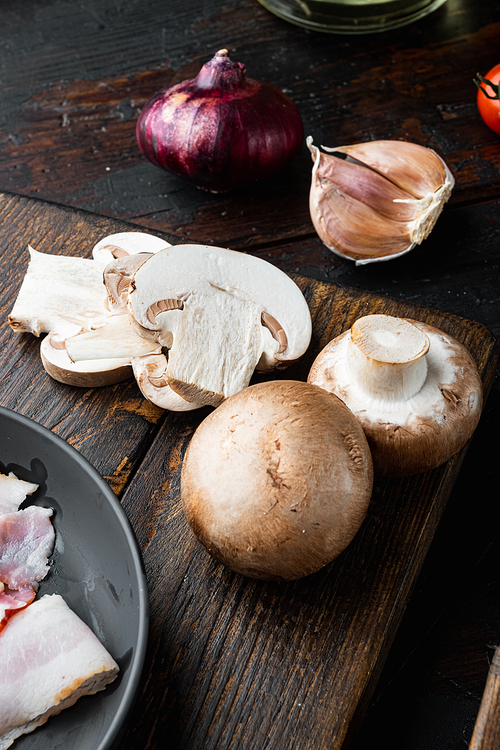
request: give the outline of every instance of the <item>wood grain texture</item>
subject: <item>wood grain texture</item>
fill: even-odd
[[[150,642],[142,695],[133,713],[121,748],[156,748],[175,737],[176,748],[282,748],[294,745],[315,750],[345,747],[364,713],[460,468],[465,449],[444,466],[417,478],[377,480],[368,516],[354,542],[342,556],[314,576],[289,584],[271,584],[246,580],[224,569],[198,544],[188,528],[179,503],[179,482],[182,457],[195,427],[209,410],[183,414],[164,413],[144,402],[133,382],[102,389],[77,389],[55,383],[44,373],[38,354],[38,341],[29,334],[13,334],[5,323],[0,331],[2,351],[0,362],[1,404],[25,414],[63,436],[94,464],[120,496],[141,546],[148,578],[151,613]],[[327,341],[350,326],[357,316],[373,312],[412,316],[436,324],[461,340],[473,354],[488,392],[493,380],[498,347],[492,333],[478,323],[402,301],[294,275],[310,306],[314,323],[313,343],[303,359],[278,377],[304,379],[315,356]],[[4,282],[0,306],[5,321],[26,268],[26,245],[31,242],[42,252],[90,256],[92,245],[104,235],[127,228],[127,224],[27,198],[0,195],[0,236]]]
[[[138,534],[144,554],[153,610],[149,652],[150,672],[122,748],[134,748],[147,737],[146,748],[157,748],[169,737],[177,748],[280,748],[296,746],[315,750],[346,747],[365,710],[461,465],[463,453],[433,472],[418,477],[377,481],[366,522],[346,553],[317,574],[289,585],[249,581],[222,568],[194,539],[183,516],[179,498],[180,466],[188,441],[203,414],[191,414],[166,421],[123,498],[123,504]],[[374,312],[413,316],[437,325],[461,339],[472,352],[490,390],[498,350],[494,338],[480,325],[397,301],[296,277],[312,310],[314,325],[313,345],[301,362],[281,376],[304,379],[315,355],[327,341],[350,326],[357,316]]]
[[[470,745],[470,750],[498,750],[500,747],[500,647],[495,650],[490,667],[483,697]]]
[[[239,0],[230,3],[186,1],[180,9],[160,0],[116,2],[92,0],[77,4],[56,0],[23,0],[22,8],[13,0],[5,0],[0,31],[0,65],[10,73],[0,80],[2,111],[0,118],[0,189],[44,198],[203,241],[243,248],[291,238],[315,237],[307,209],[312,161],[305,145],[295,162],[279,176],[228,194],[207,194],[147,163],[135,142],[135,121],[142,106],[159,89],[192,76],[222,46],[229,48],[233,57],[245,63],[249,76],[269,81],[286,91],[300,109],[306,131],[317,142],[330,146],[380,138],[410,139],[435,149],[446,159],[457,181],[450,206],[460,206],[498,196],[500,159],[496,136],[483,124],[476,111],[474,77],[477,71],[486,73],[497,53],[500,13],[494,0],[479,3],[451,0],[417,25],[380,34],[350,38],[310,33],[279,20],[253,0]]]

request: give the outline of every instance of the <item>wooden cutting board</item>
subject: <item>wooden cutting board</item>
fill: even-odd
[[[209,409],[183,414],[168,413],[146,403],[133,381],[102,389],[76,389],[51,381],[41,366],[38,340],[29,334],[14,334],[5,322],[28,265],[27,245],[31,243],[38,251],[90,257],[92,245],[104,235],[139,227],[32,199],[0,194],[0,238],[2,270],[0,348],[0,404],[31,417],[64,438],[90,460],[119,496],[141,546],[148,579],[151,621],[149,647],[141,693],[120,746],[121,750],[163,748],[166,742],[177,750],[267,749],[334,750],[345,748],[364,711],[377,680],[454,483],[466,449],[433,472],[409,478],[376,480],[368,516],[352,544],[336,561],[313,576],[289,584],[249,581],[223,568],[197,543],[187,526],[178,500],[181,462],[192,433]],[[492,384],[498,355],[496,341],[486,328],[469,320],[395,300],[295,276],[311,308],[314,330],[312,345],[302,361],[280,376],[304,380],[315,355],[329,340],[349,327],[358,316],[376,312],[412,317],[440,327],[464,343],[476,360],[487,394]]]

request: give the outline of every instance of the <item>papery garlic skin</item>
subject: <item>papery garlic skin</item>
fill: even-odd
[[[332,148],[322,147],[330,153],[337,152],[353,158],[383,175],[416,198],[425,198],[428,194],[436,191],[438,187],[448,182],[451,190],[454,184],[454,179],[444,160],[433,150],[412,142],[395,140],[378,140]]]
[[[392,259],[407,253],[428,236],[452,191],[454,179],[445,162],[433,151],[417,144],[400,141],[376,141],[344,147],[331,148],[323,147],[325,151],[343,153],[347,159],[323,153],[315,146],[310,135],[306,141],[314,162],[310,194],[310,213],[313,224],[320,238],[330,250],[341,257],[355,261],[356,265]]]

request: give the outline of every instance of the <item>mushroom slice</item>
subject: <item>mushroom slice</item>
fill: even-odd
[[[450,335],[433,326],[418,321],[382,315],[371,315],[358,319],[351,329],[329,343],[316,358],[309,373],[308,382],[318,385],[341,398],[362,424],[372,452],[375,471],[378,475],[395,476],[411,475],[427,471],[447,461],[464,446],[476,428],[482,409],[482,385],[475,363],[465,347]]]
[[[110,385],[129,379],[133,375],[129,357],[88,360],[73,362],[68,355],[65,343],[68,332],[67,327],[63,332],[53,331],[43,338],[40,348],[40,352],[43,366],[47,373],[57,381],[69,385],[89,388]],[[70,332],[74,333],[77,327],[73,326]]]
[[[255,369],[271,369],[284,366],[297,359],[306,351],[311,339],[311,317],[305,298],[296,284],[284,273],[262,259],[226,249],[201,245],[178,245],[156,253],[135,272],[128,298],[128,308],[139,331],[148,331],[164,346],[170,348],[166,372],[170,387],[189,401],[217,406],[224,399],[247,385]]]
[[[86,331],[103,325],[108,314],[105,308],[105,291],[102,279],[103,265],[92,260],[76,257],[61,256],[41,253],[29,247],[30,259],[27,270],[13,308],[9,316],[9,323],[14,332],[30,332],[37,336],[44,332],[49,332],[67,323],[76,324]]]
[[[167,242],[156,236],[143,232],[121,232],[104,237],[93,247],[92,254],[94,259],[106,264],[118,258],[141,253],[154,253],[171,245]]]
[[[65,342],[65,347],[68,355],[73,362],[104,359],[126,359],[130,365],[133,357],[154,353],[161,353],[161,347],[156,343],[144,338],[136,332],[131,323],[129,314],[112,316],[107,320],[106,324],[98,329],[86,332],[82,331],[66,337]]]
[[[146,399],[160,408],[173,411],[190,411],[200,408],[204,405],[188,401],[178,394],[169,386],[166,374],[167,362],[166,356],[162,354],[151,354],[132,358],[132,369],[139,388]]]
[[[103,272],[103,281],[106,289],[109,309],[112,314],[119,314],[127,311],[127,302],[129,289],[131,280],[137,270],[153,253],[138,253],[134,255],[125,255],[117,258],[108,263]]]
[[[216,406],[229,396],[247,386],[258,363],[262,352],[262,327],[260,322],[261,310],[256,304],[233,295],[228,291],[209,286],[203,291],[199,288],[189,301],[188,314],[180,315],[167,365],[167,375],[170,388],[189,401]]]

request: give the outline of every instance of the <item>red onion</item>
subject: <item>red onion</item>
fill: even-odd
[[[242,63],[230,61],[227,50],[219,50],[212,59],[204,65],[196,77],[160,91],[144,106],[137,123],[136,132],[138,143],[145,157],[156,165],[192,181],[197,187],[216,192],[228,190],[277,173],[300,152],[304,134],[302,120],[298,109],[284,93],[271,84],[244,77],[245,67]]]

